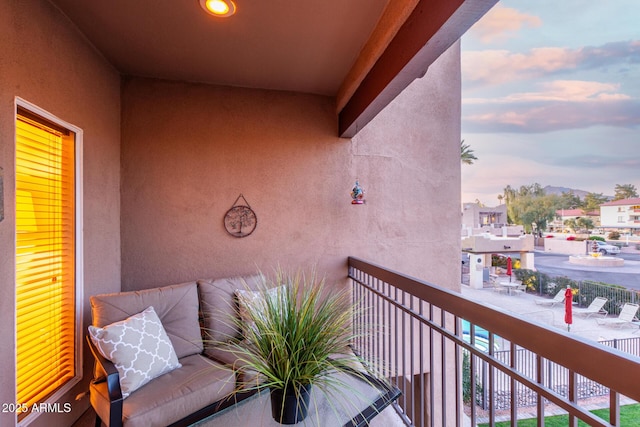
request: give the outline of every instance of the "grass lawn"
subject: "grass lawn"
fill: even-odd
[[[621,421],[620,425],[632,427],[638,425],[640,418],[640,404],[629,405],[621,406],[620,411]],[[568,424],[569,415],[559,415],[555,416],[545,417],[545,427],[566,427]],[[518,427],[537,427],[537,419],[533,418],[531,419],[518,420]],[[599,417],[608,420],[609,411],[607,408],[590,411]],[[497,422],[495,427],[508,427],[512,424],[509,420],[504,422]],[[583,427],[589,426],[585,423],[579,420],[578,426]],[[489,424],[478,424],[478,427],[487,427]]]

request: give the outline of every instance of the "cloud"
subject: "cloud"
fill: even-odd
[[[557,47],[549,47],[535,48],[525,53],[518,53],[502,50],[466,51],[462,53],[462,74],[465,85],[475,87],[482,85],[491,85],[504,84],[509,82],[551,75],[580,69],[584,70],[608,67],[614,64],[640,64],[640,40],[608,43],[601,46],[593,46],[576,49]]]
[[[599,125],[632,128],[640,128],[640,101],[628,99],[604,101],[600,99],[594,99],[581,102],[558,101],[542,102],[531,102],[496,104],[492,105],[480,104],[465,105],[462,122],[464,132],[476,132],[480,133],[495,132],[541,133],[567,129],[579,129]]]
[[[519,30],[524,27],[530,27],[535,28],[542,25],[542,20],[536,16],[522,13],[515,9],[502,6],[501,4],[497,4],[479,21],[470,30],[469,34],[477,38],[484,43],[489,43],[514,37]]]
[[[617,93],[620,87],[618,83],[607,83],[591,81],[577,80],[557,80],[538,84],[540,91],[515,93],[504,97],[480,98],[467,98],[463,99],[463,104],[482,104],[511,103],[541,101],[587,102],[596,100],[603,101],[618,101],[631,99],[631,97],[622,93]]]
[[[607,156],[599,154],[597,155],[584,155],[572,156],[568,158],[549,157],[548,163],[560,166],[569,166],[580,169],[587,168],[609,168],[613,170],[626,169],[632,169],[637,171],[640,167],[640,159],[636,158],[621,157]]]

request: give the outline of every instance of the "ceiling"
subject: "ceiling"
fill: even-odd
[[[292,91],[334,96],[357,56],[373,30],[389,0],[235,0],[238,12],[229,18],[214,17],[204,12],[197,0],[118,0],[98,1],[76,0],[50,0],[77,25],[80,30],[121,74],[174,80]]]
[[[499,0],[234,0],[237,7],[235,15],[225,18],[214,17],[204,12],[198,0],[48,0],[70,19],[103,56],[123,75],[202,83],[318,94],[335,97],[341,137],[352,137],[410,83],[425,73],[429,65]]]

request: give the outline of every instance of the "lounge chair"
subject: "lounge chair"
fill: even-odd
[[[517,288],[514,291],[516,296],[517,295],[525,294],[527,289],[527,285],[523,284],[519,284]]]
[[[638,304],[629,303],[625,303],[620,313],[617,318],[613,318],[595,319],[599,325],[612,325],[618,327],[625,325],[633,325],[634,321],[638,320],[635,315],[640,307]]]
[[[558,304],[563,304],[565,299],[565,289],[561,289],[554,297],[553,299],[537,299],[536,298],[535,303],[539,305],[543,305],[552,307]]]
[[[578,315],[583,315],[587,318],[594,314],[604,314],[605,316],[609,313],[604,309],[604,306],[609,299],[602,297],[596,297],[587,308],[573,308],[573,314]]]
[[[507,289],[504,287],[499,285],[499,276],[495,275],[491,274],[493,275],[490,275],[490,283],[494,291],[498,293],[506,293]]]

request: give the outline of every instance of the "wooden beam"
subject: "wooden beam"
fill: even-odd
[[[336,96],[336,111],[338,112],[342,110],[369,72],[373,67],[413,11],[420,0],[393,0],[388,3],[368,40],[360,52],[355,62],[349,72],[345,77],[339,90]]]
[[[415,79],[423,76],[431,64],[458,39],[499,0],[420,0],[418,4],[375,64],[368,73],[356,91],[339,113],[339,136],[344,137],[352,137],[368,123]]]

